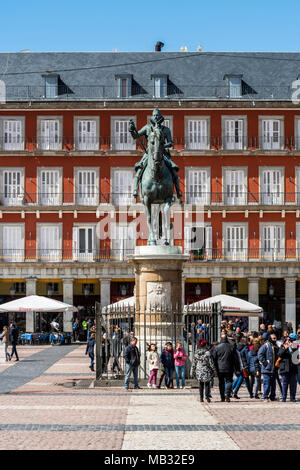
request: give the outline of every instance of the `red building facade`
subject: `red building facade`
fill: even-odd
[[[159,107],[172,133],[174,145],[170,155],[180,169],[179,174],[184,203],[183,209],[175,200],[171,215],[175,226],[172,243],[180,246],[191,256],[184,268],[185,302],[189,303],[219,293],[231,293],[263,306],[268,320],[291,321],[295,329],[299,323],[300,299],[299,249],[300,244],[300,109],[289,99],[250,99],[240,91],[239,97],[228,82],[229,91],[234,95],[222,99],[159,97],[140,100],[131,95],[112,99],[58,99],[57,95],[40,99],[9,99],[0,106],[0,189],[1,197],[0,218],[1,268],[0,295],[4,301],[26,293],[46,294],[82,307],[82,315],[89,314],[96,300],[104,305],[133,295],[134,274],[126,259],[136,244],[146,244],[146,235],[140,225],[144,206],[132,198],[132,184],[135,164],[143,155],[140,143],[133,142],[128,132],[128,120],[134,119],[139,130],[148,121],[154,107]],[[26,317],[28,331],[35,329],[34,318]],[[71,331],[71,318],[65,315],[64,330]],[[204,240],[200,247],[192,244],[196,235]],[[126,83],[122,84],[121,92],[126,93]],[[129,80],[128,76],[119,78],[115,80]]]

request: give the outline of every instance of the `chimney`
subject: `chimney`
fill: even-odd
[[[164,48],[164,43],[163,43],[160,41],[158,41],[155,46],[155,51],[160,52],[162,48],[163,46]]]

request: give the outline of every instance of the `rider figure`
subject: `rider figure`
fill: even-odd
[[[140,136],[145,136],[147,140],[152,130],[152,126],[157,126],[161,128],[165,142],[164,147],[165,151],[163,157],[166,164],[172,175],[173,182],[175,186],[178,199],[181,200],[182,196],[179,185],[179,178],[177,174],[179,168],[172,160],[168,149],[173,146],[173,142],[170,130],[167,126],[162,125],[164,118],[160,112],[158,108],[155,108],[150,119],[150,124],[147,124],[139,131],[136,129],[133,121],[130,120],[129,131],[134,139],[136,139]],[[148,155],[149,154],[145,153],[141,160],[135,164],[135,168],[136,174],[134,180],[134,191],[133,196],[136,198],[138,195],[138,191],[139,185],[141,181],[142,175],[147,165],[148,161]]]

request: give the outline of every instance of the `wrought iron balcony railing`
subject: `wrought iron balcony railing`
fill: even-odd
[[[88,85],[64,85],[53,86],[48,95],[45,86],[26,85],[6,86],[6,101],[78,101],[83,100],[100,101],[107,100],[128,101],[161,99],[174,100],[202,100],[247,101],[274,101],[278,100],[291,101],[293,90],[291,86],[280,86],[254,85],[249,86],[244,83],[238,93],[235,91],[234,96],[230,96],[229,85],[218,86],[208,85],[176,84],[170,83],[164,88],[163,93],[157,94],[153,84],[144,84],[132,83],[130,89],[127,89],[123,96],[119,96],[120,90],[115,84],[109,85],[98,84],[94,86]]]
[[[5,206],[58,206],[70,205],[79,206],[97,206],[100,204],[109,204],[115,206],[130,206],[140,201],[139,197],[136,201],[131,192],[100,192],[97,186],[86,186],[81,191],[67,192],[59,192],[54,189],[47,192],[38,192],[32,193],[26,192],[20,188],[11,188],[0,194],[0,205]],[[234,206],[271,206],[294,205],[300,205],[300,191],[294,192],[246,192],[238,193],[238,191],[225,191],[223,192],[214,192],[196,191],[183,193],[183,202],[187,204],[212,207],[217,206],[227,207]]]
[[[110,151],[121,152],[144,151],[143,143],[145,147],[147,146],[145,139],[133,141],[128,133],[115,137],[108,136],[92,137],[58,137],[48,139],[35,137],[31,137],[10,139],[0,139],[0,152],[62,152],[66,153],[71,152],[106,152]],[[192,153],[197,152],[213,151],[217,152],[224,151],[234,152],[251,151],[264,151],[269,152],[274,151],[300,151],[300,137],[290,136],[284,137],[272,138],[253,136],[242,136],[241,138],[218,136],[193,136],[179,137],[175,136],[173,139],[173,150],[180,152],[187,151]]]
[[[33,248],[19,249],[8,249],[2,248],[0,251],[0,263],[21,262],[40,262],[44,263],[59,262],[97,262],[116,261],[114,262],[126,261],[127,256],[134,253],[134,248],[130,249],[112,249],[108,248],[102,249],[81,249],[75,250],[71,248],[61,249],[37,249]],[[255,248],[241,248],[229,250],[222,248],[203,248],[198,250],[186,251],[189,256],[190,262],[225,262],[247,262],[251,261],[262,262],[274,262],[295,261],[299,262],[300,258],[300,248],[275,248],[269,247],[265,249]]]

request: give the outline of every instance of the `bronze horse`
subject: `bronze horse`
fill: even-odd
[[[170,171],[166,165],[163,157],[164,151],[164,141],[160,126],[155,125],[151,127],[151,131],[148,137],[148,145],[147,149],[148,159],[147,165],[143,173],[141,181],[141,200],[145,207],[148,227],[148,245],[157,245],[154,229],[154,215],[160,205],[164,204],[164,207],[159,218],[159,233],[163,233],[164,244],[169,246],[169,228],[171,228],[169,221],[170,210],[173,200],[173,179]]]

